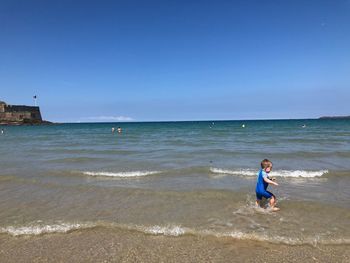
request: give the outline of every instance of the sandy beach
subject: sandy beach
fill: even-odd
[[[24,236],[18,237],[0,236],[0,262],[7,262],[345,262],[350,262],[350,247],[342,245],[336,246],[297,246],[280,245],[257,242],[236,240],[231,238],[219,239],[212,237],[196,237],[189,235],[178,237],[157,236],[140,233],[136,231],[119,230],[104,228],[97,228],[89,230],[78,231],[62,234],[53,234],[30,237]]]

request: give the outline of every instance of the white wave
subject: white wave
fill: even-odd
[[[344,238],[337,239],[331,238],[330,239],[326,238],[322,239],[319,235],[312,237],[301,238],[293,237],[295,238],[273,235],[275,236],[269,236],[265,234],[250,233],[246,233],[238,231],[219,233],[208,231],[204,231],[203,234],[216,236],[217,237],[231,237],[235,239],[246,240],[253,240],[262,242],[266,242],[278,244],[297,245],[309,245],[316,246],[319,244],[327,245],[331,245],[350,244],[350,239]]]
[[[178,236],[183,235],[189,232],[189,229],[180,227],[181,226],[162,226],[157,225],[149,227],[148,227],[141,229],[143,232],[150,234],[159,235],[174,236]]]
[[[328,173],[330,171],[326,170],[313,171],[297,170],[292,170],[294,171],[288,170],[277,170],[270,172],[271,176],[290,177],[300,177],[307,178],[320,177],[323,175]]]
[[[94,176],[117,177],[125,177],[123,178],[132,177],[140,177],[160,173],[160,171],[140,171],[122,172],[106,172],[100,171],[102,172],[95,172],[87,171],[82,173],[85,175]]]
[[[322,237],[322,235],[318,235],[311,237],[307,237],[299,238],[295,237],[279,236],[275,235],[271,236],[263,233],[253,233],[237,231],[218,232],[214,230],[205,229],[200,230],[192,229],[177,225],[159,226],[161,225],[147,226],[139,225],[109,224],[77,223],[58,223],[50,225],[32,225],[15,227],[15,226],[0,228],[0,233],[5,233],[14,236],[33,235],[37,235],[55,233],[67,233],[74,230],[92,228],[98,226],[109,227],[113,227],[130,230],[153,235],[176,236],[182,236],[188,234],[202,236],[213,236],[218,238],[227,237],[242,240],[250,240],[266,242],[279,244],[281,243],[289,245],[302,245],[306,244],[316,246],[317,244],[332,245],[350,244],[350,239],[346,238],[332,238]]]
[[[246,169],[228,170],[228,169],[212,168],[211,166],[210,170],[212,173],[221,174],[238,175],[252,176],[256,176],[257,172],[257,170],[250,169]]]
[[[304,245],[304,244],[316,246],[318,244],[330,245],[333,244],[350,244],[350,240],[346,238],[336,239],[321,238],[319,235],[313,237],[299,238],[295,237],[279,236],[275,235],[271,236],[261,233],[249,233],[238,231],[218,232],[214,230],[197,230],[179,226],[161,226],[157,225],[148,227],[139,225],[137,226],[128,226],[127,228],[130,230],[135,230],[147,234],[157,235],[172,236],[180,236],[188,234],[194,235],[205,236],[213,236],[219,238],[226,237],[230,237],[235,239],[244,240],[252,240],[262,242],[266,242],[279,244],[296,245]]]
[[[310,171],[303,170],[273,170],[275,171],[271,171],[270,176],[281,177],[294,177],[294,178],[298,177],[307,178],[320,177],[325,174],[326,174],[330,171],[326,170]],[[241,169],[231,170],[216,168],[212,168],[211,166],[210,170],[212,173],[221,174],[233,175],[244,176],[257,176],[258,170],[248,169]]]
[[[1,234],[2,233],[7,233],[14,236],[27,235],[38,235],[52,233],[64,233],[82,228],[86,228],[93,227],[93,225],[85,224],[77,224],[61,223],[57,223],[59,224],[45,225],[33,225],[16,227],[14,226],[10,226],[3,228],[0,229]]]
[[[274,235],[273,237],[267,237],[269,236],[263,234],[247,233],[242,232],[238,231],[235,231],[220,233],[204,231],[204,234],[211,235],[218,237],[231,237],[235,239],[244,240],[251,240],[264,242],[277,243],[277,244],[281,243],[291,245],[312,244],[314,244],[314,240],[302,240],[298,238],[294,238],[284,237]]]

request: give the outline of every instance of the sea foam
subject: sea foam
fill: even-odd
[[[96,172],[86,171],[82,173],[85,175],[94,176],[99,177],[97,176],[112,177],[121,177],[125,178],[132,177],[139,177],[156,174],[160,173],[160,171],[139,171],[121,172],[110,172],[98,171]]]
[[[87,224],[69,223],[56,223],[58,224],[46,225],[33,225],[14,227],[16,226],[10,226],[2,228],[0,228],[0,232],[3,233],[7,233],[14,236],[29,235],[38,235],[52,233],[66,233],[70,231],[79,229],[84,228],[90,228],[94,226],[94,225]]]
[[[320,177],[323,175],[328,173],[328,170],[309,171],[303,170],[275,170],[270,173],[271,176],[282,177],[291,177],[298,178],[296,177],[309,178]],[[258,171],[253,169],[238,169],[232,170],[217,168],[212,168],[211,166],[210,170],[212,173],[219,174],[233,175],[244,176],[256,176]]]
[[[297,245],[308,245],[317,246],[318,244],[329,245],[350,244],[350,240],[346,238],[335,239],[333,238],[321,238],[319,235],[301,238],[274,235],[272,236],[262,233],[251,233],[247,232],[237,231],[218,232],[214,230],[197,230],[183,227],[179,226],[163,226],[155,225],[157,226],[145,227],[136,227],[135,231],[136,230],[148,234],[156,235],[173,236],[182,236],[188,234],[198,236],[213,236],[219,238],[231,238],[241,240],[249,240],[261,242],[266,242],[278,244]]]
[[[257,170],[249,169],[242,169],[232,170],[217,168],[212,168],[211,166],[210,171],[213,173],[218,174],[235,175],[252,176],[256,176],[257,172]]]
[[[180,236],[190,232],[189,229],[181,227],[182,226],[164,226],[154,225],[156,226],[147,227],[139,229],[143,232],[150,234],[158,235],[173,236]]]
[[[0,228],[0,233],[5,233],[13,236],[36,235],[58,233],[68,233],[75,230],[82,229],[87,229],[99,226],[108,228],[112,227],[140,232],[145,234],[156,235],[172,236],[176,237],[186,235],[188,234],[198,236],[213,236],[219,238],[232,238],[240,240],[250,240],[280,244],[297,245],[302,245],[306,244],[315,246],[319,244],[332,245],[350,244],[350,240],[347,238],[331,238],[318,235],[300,238],[298,237],[292,237],[273,235],[269,235],[266,233],[257,233],[238,231],[216,231],[212,229],[193,229],[176,225],[165,225],[167,226],[158,225],[148,226],[140,225],[108,224],[99,225],[90,223],[57,223],[50,225],[39,225],[17,226],[19,227],[12,226]]]
[[[346,244],[350,244],[350,240],[346,238],[339,238],[341,239],[334,238],[322,237],[318,235],[300,238],[298,237],[293,237],[273,235],[269,235],[266,233],[255,233],[240,231],[217,231],[210,229],[193,229],[176,225],[160,226],[162,225],[146,226],[137,225],[126,227],[130,230],[135,230],[142,233],[154,235],[175,236],[191,235],[200,236],[213,236],[219,238],[231,238],[241,240],[251,240],[261,242],[266,242],[278,244],[297,245],[311,245],[315,246],[319,244],[330,245]]]

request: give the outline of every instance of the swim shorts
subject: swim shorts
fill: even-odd
[[[267,191],[263,192],[258,192],[260,193],[256,192],[257,201],[258,200],[262,200],[262,197],[265,197],[267,199],[272,198],[270,197],[274,196],[271,192]]]

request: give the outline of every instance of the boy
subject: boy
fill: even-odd
[[[275,208],[276,202],[276,198],[274,194],[266,190],[268,186],[268,184],[271,184],[277,186],[279,185],[276,182],[275,183],[271,177],[270,179],[268,175],[272,169],[272,162],[267,159],[264,159],[261,163],[261,169],[258,174],[256,189],[256,198],[257,196],[256,205],[260,207],[262,198],[263,197],[267,198],[265,199],[270,199],[269,203],[271,208],[272,208],[272,211],[277,211],[280,209],[276,207]]]

